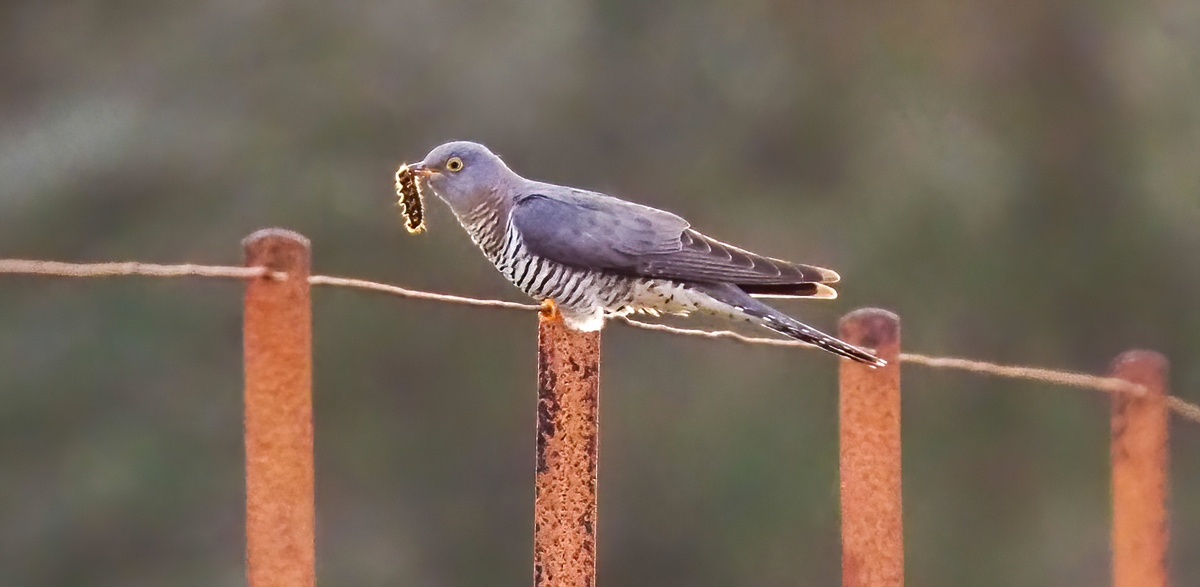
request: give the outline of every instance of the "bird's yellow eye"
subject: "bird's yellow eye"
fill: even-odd
[[[460,171],[463,167],[463,161],[458,157],[452,157],[447,161],[445,166],[448,171],[455,172]]]

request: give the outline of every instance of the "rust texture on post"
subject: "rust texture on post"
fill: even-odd
[[[1168,380],[1168,362],[1162,355],[1148,351],[1128,351],[1113,361],[1113,376],[1144,386],[1145,395],[1137,396],[1127,393],[1114,393],[1112,398],[1111,445],[1113,508],[1112,542],[1113,552],[1113,583],[1115,587],[1159,587],[1167,585],[1167,569],[1168,525],[1166,509],[1168,494],[1168,409],[1166,403]]]
[[[840,337],[853,344],[874,349],[876,355],[888,361],[887,367],[875,368],[847,359],[840,359],[840,458],[843,564],[843,586],[902,586],[904,577],[901,475],[901,418],[899,349],[900,333],[899,318],[894,314],[880,309],[862,309],[846,315],[840,323]]]
[[[263,266],[288,274],[284,280],[263,277],[250,280],[246,291],[244,324],[246,489],[247,579],[251,587],[314,585],[315,577],[313,432],[311,394],[311,311],[309,287],[310,255],[308,239],[296,233],[279,229],[269,229],[256,232],[243,241],[246,266]]]
[[[558,318],[547,318],[544,314],[539,319],[537,428],[534,528],[534,573],[536,587],[591,587],[595,585],[597,497],[599,360],[600,333],[571,330]]]

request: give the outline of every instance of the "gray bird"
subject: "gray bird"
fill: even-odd
[[[556,308],[568,326],[590,332],[601,328],[605,318],[636,312],[682,314],[701,312],[748,321],[847,358],[881,367],[885,362],[866,351],[821,332],[759,301],[756,297],[835,298],[837,293],[827,285],[840,279],[832,270],[769,258],[720,242],[691,229],[689,222],[674,214],[599,193],[528,180],[516,174],[497,156],[480,144],[462,141],[437,146],[421,162],[408,166],[412,173],[450,206],[461,225],[503,275],[525,293]]]

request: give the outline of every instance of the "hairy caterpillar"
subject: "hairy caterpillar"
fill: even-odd
[[[423,200],[419,182],[407,164],[403,164],[396,173],[395,178],[396,191],[398,198],[398,203],[405,220],[405,228],[411,233],[419,233],[425,231],[424,219]]]

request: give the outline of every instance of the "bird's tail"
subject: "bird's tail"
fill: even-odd
[[[837,355],[862,363],[876,367],[883,367],[888,363],[865,350],[817,330],[757,300],[736,286],[726,284],[718,286],[706,287],[706,293],[723,302],[730,304],[748,316],[755,322],[767,328],[789,337],[812,345]]]
[[[859,347],[850,344],[812,328],[788,316],[776,311],[774,315],[759,317],[762,321],[763,326],[797,340],[811,344],[829,352],[875,367],[881,367],[887,364],[884,360]]]

